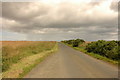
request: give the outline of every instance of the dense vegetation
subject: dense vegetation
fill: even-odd
[[[16,63],[23,58],[29,56],[40,53],[41,52],[50,50],[55,46],[56,42],[48,42],[34,41],[3,41],[2,44],[2,64],[3,62],[2,66],[2,70],[3,72],[9,69],[10,66],[14,63]]]
[[[68,40],[62,41],[62,42],[67,44],[73,47],[76,47],[76,49],[80,48],[78,49],[81,50],[87,53],[92,53],[97,54],[110,59],[113,60],[117,60],[117,62],[120,58],[120,46],[119,48],[120,44],[120,41],[113,41],[115,40],[111,41],[99,40],[98,41],[90,42],[88,43],[81,39],[78,39],[74,40]]]
[[[63,41],[62,42],[72,45],[73,47],[77,47],[84,42],[86,42],[82,39],[75,39],[71,40],[67,40]]]
[[[120,46],[120,41],[108,41],[102,40],[98,40],[98,41],[90,43],[86,46],[86,50],[89,52],[92,52],[106,57],[111,59],[116,60],[120,59],[120,50],[118,46]]]

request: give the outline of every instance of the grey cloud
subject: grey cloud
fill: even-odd
[[[84,6],[83,4],[83,7],[79,8],[81,6],[79,5],[75,6],[75,4],[66,3],[62,3],[56,6],[58,7],[56,8],[51,7],[49,11],[49,8],[45,8],[44,10],[43,6],[40,5],[43,3],[36,4],[37,10],[34,10],[35,3],[3,3],[3,17],[10,19],[12,19],[16,21],[18,21],[23,24],[23,23],[28,25],[24,26],[26,27],[30,27],[29,28],[34,26],[34,28],[37,27],[55,27],[59,28],[63,27],[68,28],[72,27],[87,26],[94,26],[98,25],[105,26],[109,24],[110,26],[113,25],[114,27],[115,22],[117,17],[112,17],[105,15],[106,17],[105,19],[104,16],[100,15],[98,15],[100,14],[95,12],[90,15],[88,14],[87,13],[88,10],[93,9],[88,5]],[[34,7],[33,8],[33,9],[30,8]],[[48,5],[43,5],[46,6]],[[23,26],[22,28],[24,28]],[[87,6],[89,7],[86,7]]]
[[[68,39],[82,38],[88,41],[91,40],[98,40],[102,39],[106,40],[117,39],[117,34],[118,36],[117,29],[114,27],[109,29],[100,27],[93,26],[95,27],[90,26],[92,27],[87,28],[89,27],[83,28],[84,27],[78,28],[59,28],[61,29],[57,28],[57,30],[55,27],[55,31],[50,29],[51,28],[47,28],[46,33],[40,34],[34,34],[33,32],[33,34],[27,36],[28,40],[29,40],[31,39],[31,35],[32,35],[32,39],[34,40],[34,39],[37,40],[58,40],[56,41]],[[44,29],[39,30],[42,32],[44,32]],[[52,29],[54,29],[53,27]]]
[[[117,12],[118,12],[118,2],[112,2],[110,6],[111,9]]]
[[[35,17],[38,16],[43,15],[48,11],[50,10],[48,8],[50,7],[44,6],[45,5],[41,3],[39,4],[32,2],[3,2],[2,5],[2,11],[3,17],[8,18],[6,19],[10,19],[17,20],[22,22],[27,21],[29,21]]]
[[[68,2],[63,2],[56,4],[48,4],[41,2],[37,3],[33,2],[4,2],[2,6],[3,22],[3,29],[9,30],[20,33],[28,34],[27,39],[28,37],[28,40],[32,38],[32,39],[43,40],[49,40],[47,39],[53,40],[68,39],[80,37],[85,39],[88,40],[95,40],[99,39],[101,35],[105,35],[101,38],[109,39],[107,38],[111,39],[111,37],[109,37],[106,36],[117,36],[116,32],[118,23],[117,22],[117,16],[116,12],[110,12],[110,10],[105,10],[100,8],[103,2],[92,2],[84,4],[79,3],[77,4],[72,3]],[[107,6],[109,7],[114,10],[115,10],[114,5],[116,4],[111,3],[111,6]],[[117,37],[112,37],[113,38],[115,39]]]
[[[2,2],[0,2],[0,19],[2,16]]]

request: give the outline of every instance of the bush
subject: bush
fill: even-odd
[[[118,46],[120,46],[120,45],[118,45],[119,41],[110,41],[98,40],[98,41],[90,43],[86,46],[86,48],[87,52],[91,52],[102,55],[103,56],[107,57],[111,59],[116,60],[120,59],[118,55],[120,55],[119,51],[120,51],[119,47]]]
[[[99,40],[94,42],[88,43],[84,46],[86,51],[89,52],[93,52],[93,53],[101,55],[113,60],[120,60],[120,41],[113,41],[115,40],[111,41]],[[72,45],[72,47],[80,47],[85,41],[81,39],[75,39],[71,40],[66,40],[61,42]]]
[[[82,39],[75,39],[71,40],[67,40],[63,41],[62,42],[72,45],[73,47],[77,47],[84,42],[86,42]]]

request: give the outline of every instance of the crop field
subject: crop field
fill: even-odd
[[[2,41],[2,62],[3,60],[2,64],[3,62],[2,66],[2,70],[3,72],[7,71],[10,67],[11,65],[16,63],[23,58],[37,54],[42,52],[52,50],[54,47],[56,43],[57,42],[51,41]]]

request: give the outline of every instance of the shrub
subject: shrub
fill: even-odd
[[[118,41],[110,41],[98,40],[98,41],[90,43],[86,46],[86,48],[87,52],[91,52],[102,55],[103,56],[105,56],[109,58],[114,60],[118,60],[119,58],[118,54],[119,55],[120,55],[119,51],[118,47],[119,49],[118,45]]]
[[[62,41],[62,42],[72,45],[74,47],[78,47],[80,43],[81,44],[86,41],[82,40],[84,39],[71,39],[73,40],[68,40]]]

